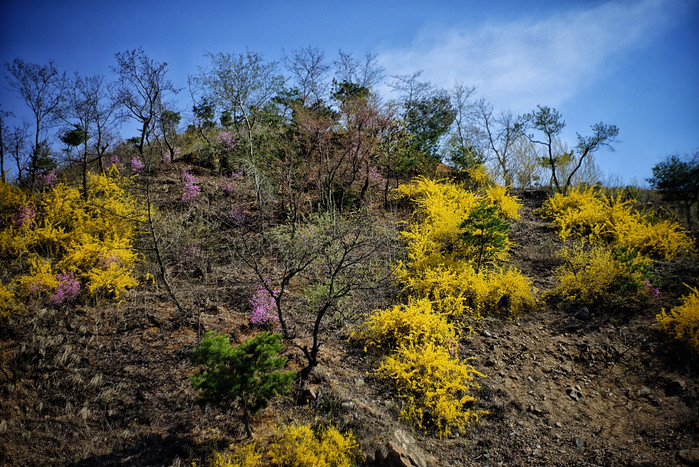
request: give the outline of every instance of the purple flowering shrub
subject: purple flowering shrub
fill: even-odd
[[[112,168],[113,167],[120,171],[124,168],[124,164],[120,160],[119,156],[115,155],[113,155],[108,159],[107,164],[108,168]]]
[[[26,226],[30,228],[35,226],[35,219],[37,215],[36,207],[32,204],[28,204],[26,205],[20,206],[18,213],[13,216],[13,222],[16,227]]]
[[[136,174],[140,174],[144,168],[145,167],[143,162],[137,157],[133,157],[130,162],[131,171]]]
[[[49,172],[40,174],[38,176],[38,182],[41,187],[48,188],[52,188],[56,184],[58,177],[55,169],[51,169]]]
[[[238,182],[242,181],[243,177],[242,173],[233,172],[229,177],[221,176],[220,181],[220,185],[225,194],[229,196],[233,195],[236,191],[238,187]]]
[[[186,202],[192,201],[200,194],[201,190],[198,184],[199,180],[195,176],[191,174],[186,170],[183,175],[184,185],[184,189],[183,193],[181,197],[181,201]]]
[[[229,149],[234,148],[237,143],[234,138],[231,132],[225,131],[220,131],[216,138],[217,142],[221,144],[224,148]]]
[[[58,305],[75,300],[81,288],[80,284],[76,278],[74,272],[69,274],[65,273],[60,273],[55,276],[58,282],[58,285],[50,298],[55,305]]]
[[[279,320],[275,313],[275,302],[274,297],[278,296],[279,292],[277,289],[273,289],[272,294],[261,284],[259,284],[255,293],[249,301],[253,308],[253,310],[250,316],[250,322],[254,325],[266,325],[270,323],[270,321],[277,321]]]
[[[661,295],[659,289],[653,286],[649,279],[645,279],[642,283],[642,291],[644,294],[653,298],[657,298]]]

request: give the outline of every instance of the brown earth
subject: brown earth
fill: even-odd
[[[659,300],[611,309],[567,308],[553,304],[515,320],[488,318],[477,323],[477,333],[464,338],[459,349],[463,357],[474,357],[473,366],[488,376],[481,380],[475,408],[490,411],[464,435],[441,440],[432,433],[417,432],[397,419],[401,408],[390,384],[367,375],[375,362],[347,341],[349,321],[329,320],[318,365],[305,388],[296,387],[290,396],[280,397],[254,421],[255,438],[264,439],[278,424],[292,420],[331,422],[341,429],[353,429],[369,462],[399,430],[412,434],[415,452],[435,465],[558,465],[686,465],[699,447],[697,362],[683,347],[668,343],[653,330],[653,316],[663,307],[672,306],[683,291],[677,283],[699,277],[697,262],[680,261],[657,265],[666,282]],[[162,289],[148,283],[131,292],[120,305],[66,309],[39,309],[0,323],[0,463],[6,465],[185,465],[205,459],[213,449],[224,449],[244,436],[238,413],[198,404],[188,377],[196,371],[187,359],[202,329],[228,332],[237,343],[254,331],[249,326],[247,297],[255,281],[235,265],[217,261],[210,274],[172,274],[190,314],[181,316]],[[513,227],[513,263],[532,278],[540,293],[553,287],[552,270],[558,263],[554,254],[561,245],[552,228],[534,212],[546,196],[542,192],[523,192],[523,219]],[[301,352],[289,346],[290,367],[300,369],[305,363]],[[304,329],[302,316],[295,317]]]

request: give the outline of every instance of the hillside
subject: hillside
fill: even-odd
[[[463,333],[457,352],[486,377],[479,380],[474,409],[488,411],[463,434],[439,439],[431,429],[420,430],[400,419],[402,404],[390,382],[371,375],[377,359],[349,336],[372,311],[392,305],[402,293],[396,283],[380,281],[352,296],[352,303],[325,318],[318,363],[306,384],[296,384],[289,394],[278,397],[252,421],[256,439],[263,440],[284,422],[301,421],[315,425],[331,423],[341,431],[353,430],[368,465],[423,465],[681,465],[699,462],[699,420],[697,360],[685,346],[671,342],[655,330],[655,314],[675,306],[686,290],[681,282],[696,286],[699,268],[695,258],[655,261],[653,271],[663,279],[657,300],[624,302],[615,307],[586,307],[549,300],[514,319],[492,315],[473,322],[474,333]],[[239,412],[199,403],[189,379],[197,370],[188,357],[205,330],[227,333],[236,344],[258,331],[250,322],[250,297],[260,280],[241,258],[241,238],[253,245],[258,230],[254,200],[248,200],[245,223],[221,218],[231,199],[215,194],[220,178],[212,172],[178,162],[165,167],[150,184],[156,215],[157,241],[165,260],[167,278],[183,310],[178,309],[163,285],[148,236],[142,234],[137,246],[149,260],[136,268],[141,284],[125,292],[119,301],[89,300],[77,306],[43,306],[0,320],[0,461],[4,465],[182,465],[204,464],[214,450],[221,451],[245,438]],[[556,254],[563,244],[551,223],[538,213],[548,195],[542,191],[516,192],[522,203],[520,219],[512,223],[510,263],[531,278],[539,296],[556,286],[552,271],[562,263]],[[379,192],[371,206],[374,227],[388,238],[376,255],[382,265],[402,257],[396,232],[411,215],[409,207],[399,203],[385,209]],[[296,344],[309,345],[313,319],[301,297],[308,283],[291,284],[288,318]],[[186,169],[195,174],[206,199],[193,207],[179,201],[182,191],[181,173]],[[307,365],[303,352],[287,340],[284,353],[290,368],[299,371]],[[262,243],[258,261],[264,271],[275,271],[275,252]],[[271,224],[283,223],[279,215],[267,220]]]

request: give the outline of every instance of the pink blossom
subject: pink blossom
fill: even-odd
[[[188,202],[194,200],[199,194],[201,190],[198,185],[199,181],[195,176],[186,171],[185,171],[183,175],[184,183],[184,191],[180,199],[184,202]]]
[[[58,178],[55,169],[53,169],[48,172],[44,174],[39,174],[39,184],[46,188],[50,188],[54,186]]]
[[[247,217],[244,210],[242,206],[237,205],[232,207],[231,214],[229,218],[232,223],[239,226],[244,224]]]
[[[236,142],[231,133],[227,131],[220,131],[217,136],[217,141],[225,147],[231,149],[236,146]]]
[[[124,168],[124,166],[120,159],[117,155],[112,155],[108,160],[108,166],[112,166],[116,168],[116,169],[120,171]]]
[[[144,166],[143,162],[137,157],[133,157],[130,162],[131,169],[133,173],[139,174],[143,170]]]
[[[222,176],[220,180],[220,185],[223,191],[228,195],[232,195],[236,190],[237,186],[237,182],[243,180],[243,175],[240,173],[234,172],[228,177]]]
[[[54,304],[59,305],[65,302],[72,301],[76,298],[81,287],[79,282],[76,279],[74,273],[66,274],[68,273],[60,273],[55,276],[59,282],[55,292],[51,295],[51,300]]]
[[[13,222],[15,226],[19,227],[24,226],[30,227],[34,227],[35,223],[34,219],[36,218],[37,212],[35,207],[32,203],[24,206],[20,206],[19,211],[13,218]]]
[[[274,297],[278,296],[279,292],[277,289],[273,289],[272,294],[260,283],[252,299],[248,301],[253,307],[253,312],[251,313],[250,320],[251,324],[256,325],[264,325],[269,324],[270,321],[278,321],[278,317],[274,314],[275,306],[275,302]],[[269,281],[267,281],[268,286],[269,288]]]

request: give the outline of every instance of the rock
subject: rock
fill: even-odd
[[[365,380],[362,378],[356,378],[355,381],[355,385],[358,386],[363,386],[365,384]]]
[[[385,465],[389,465],[401,467],[426,467],[436,464],[436,458],[424,452],[417,444],[414,438],[402,429],[398,429],[386,446],[388,452],[386,456],[383,460]],[[378,462],[379,459],[379,453],[377,449],[376,458]]]
[[[318,396],[317,389],[313,387],[306,387],[302,392],[299,401],[302,404],[308,404],[316,400]]]
[[[571,388],[566,389],[566,393],[568,394],[570,398],[576,401],[578,401],[584,397],[582,393],[579,388],[575,388],[571,387]]]
[[[686,384],[683,380],[675,379],[668,382],[665,388],[665,392],[667,396],[674,396],[682,394],[686,389]]]
[[[485,330],[484,329],[481,333],[481,336],[488,338],[491,338],[492,336],[492,335],[489,331]]]
[[[581,450],[585,448],[586,443],[584,439],[580,437],[576,437],[573,442],[576,448],[580,449]]]
[[[679,451],[678,456],[681,461],[689,465],[694,466],[699,466],[699,447],[697,448],[686,449]]]
[[[385,445],[377,448],[374,453],[375,463],[379,464],[379,465],[386,460],[389,454],[389,450],[387,445]]]
[[[576,313],[575,317],[580,320],[585,320],[589,319],[590,315],[589,309],[587,307],[583,307]]]
[[[651,390],[647,387],[644,386],[639,389],[637,394],[641,397],[649,397],[651,394]]]

